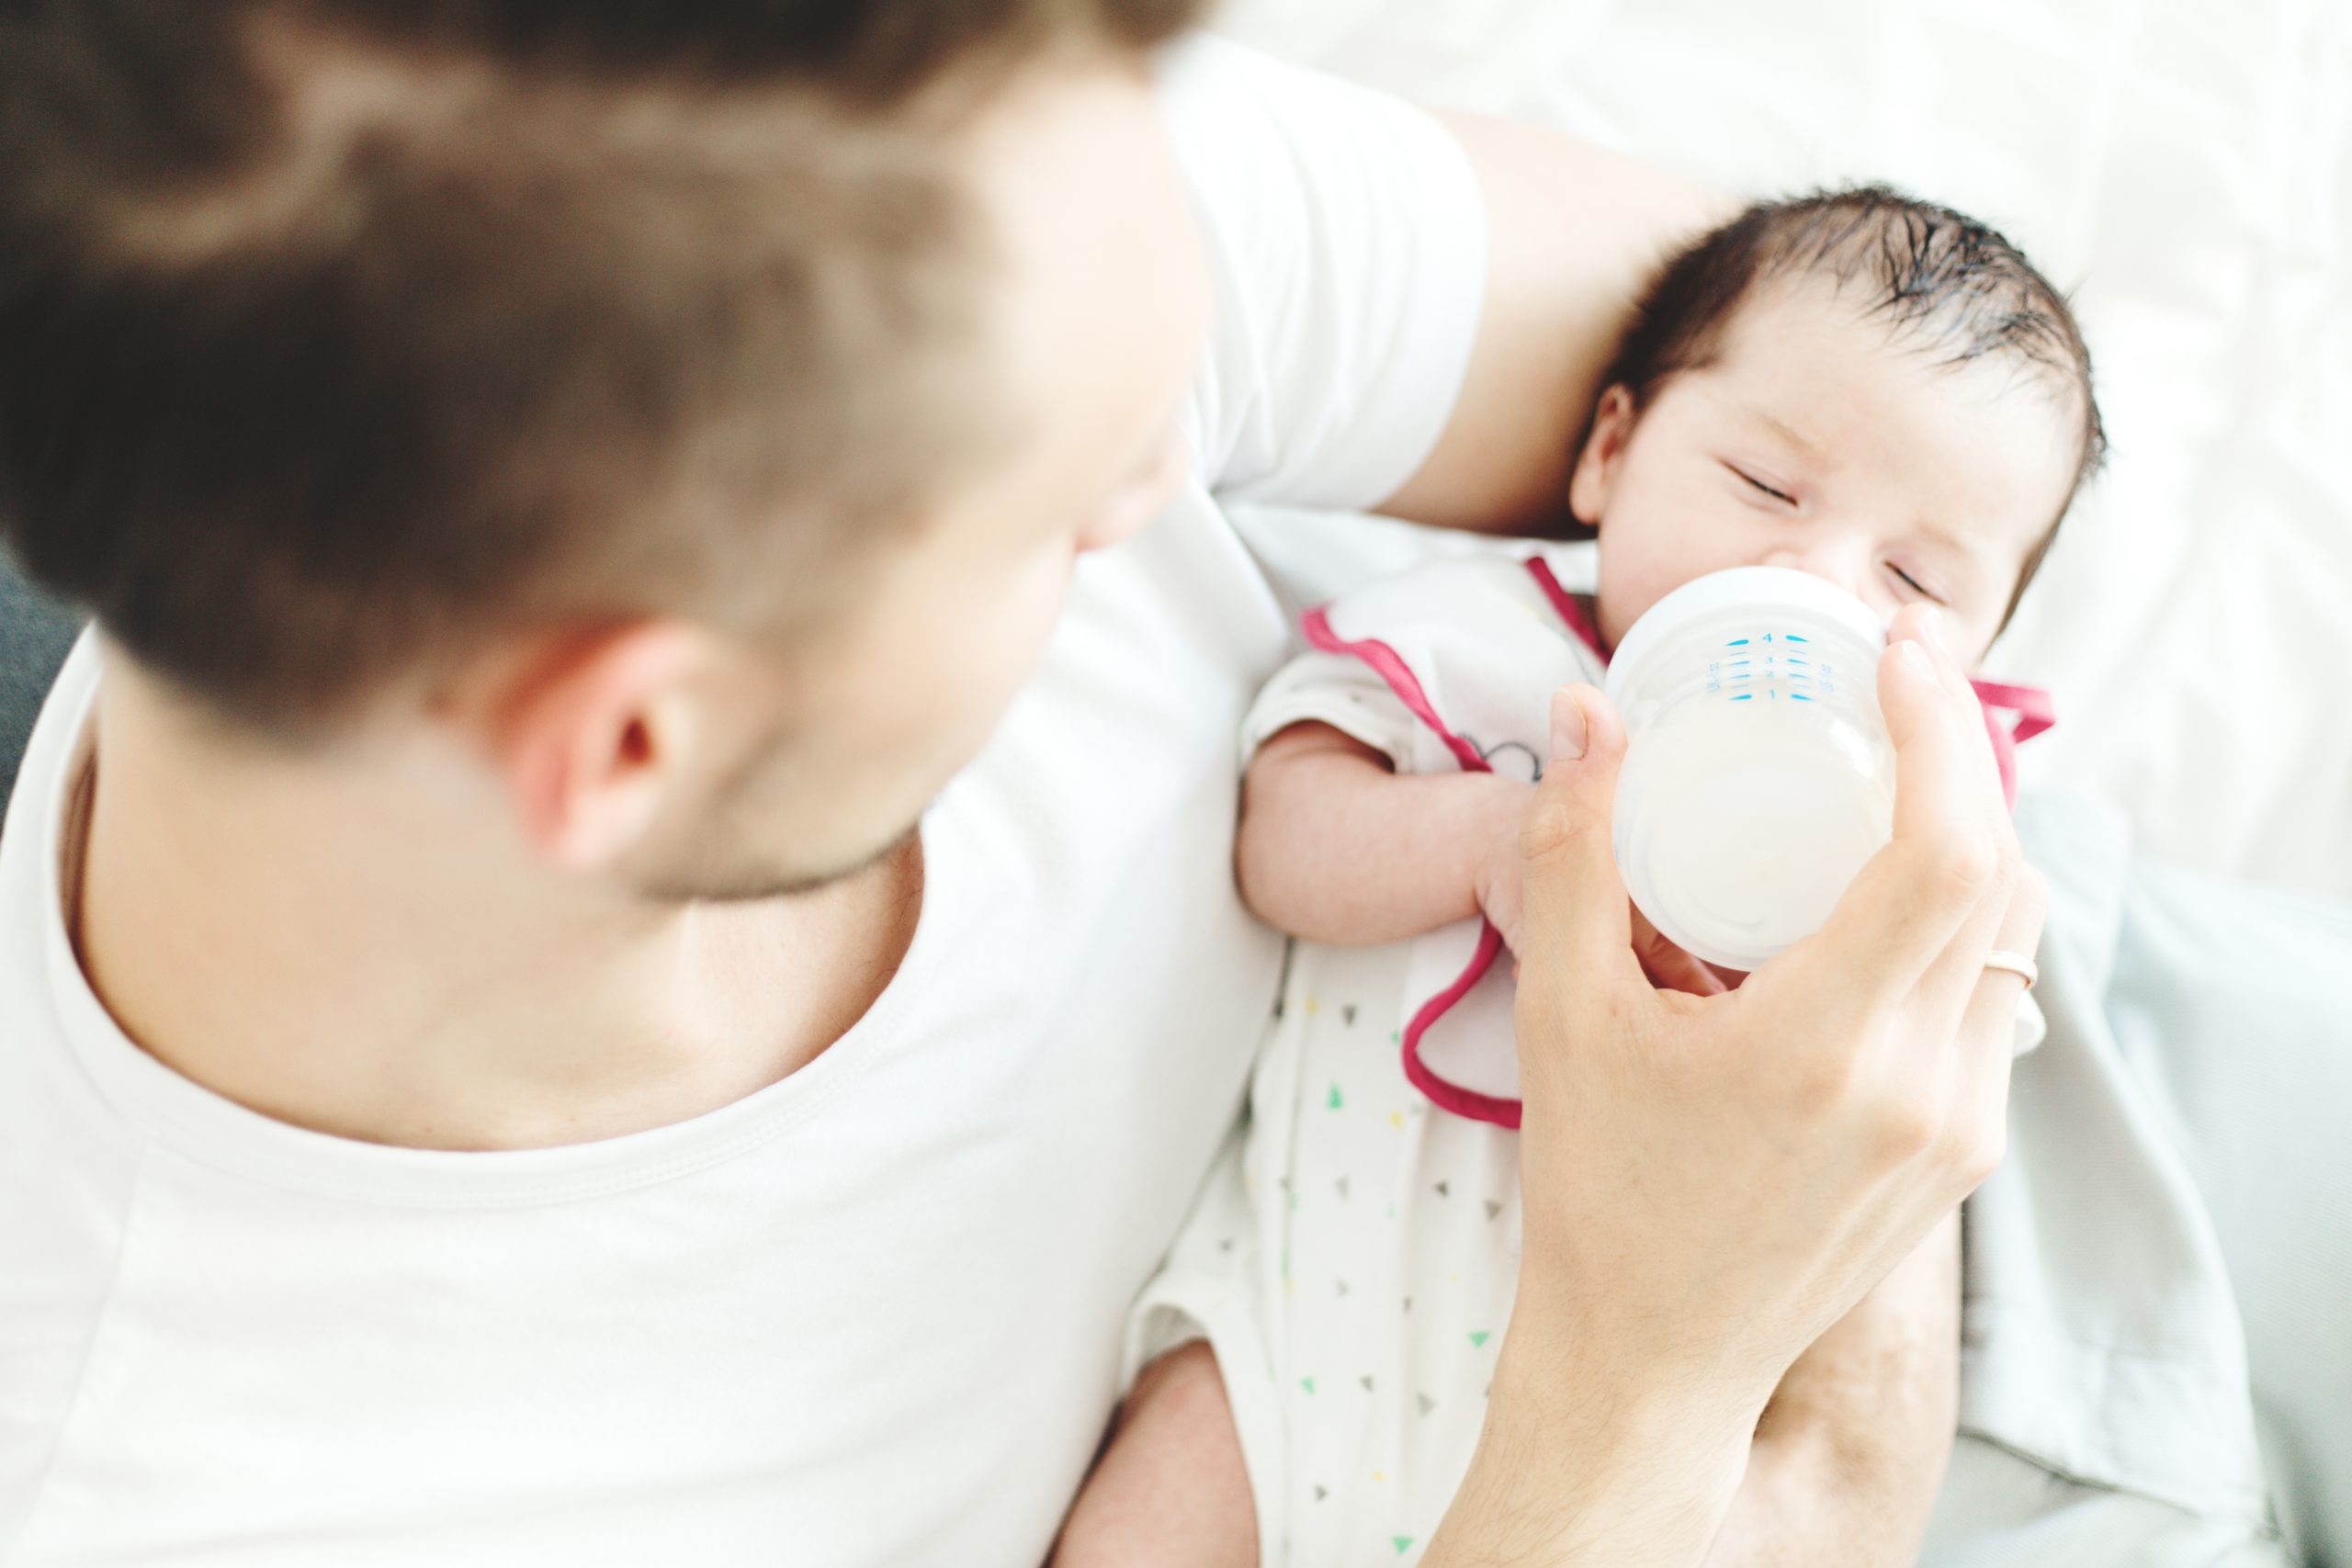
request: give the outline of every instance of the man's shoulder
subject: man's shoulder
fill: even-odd
[[[0,921],[0,1387],[8,1390],[7,1409],[0,1417],[0,1558],[6,1558],[42,1495],[49,1461],[90,1376],[91,1351],[121,1274],[140,1168],[138,1143],[78,1069],[42,981],[47,941],[10,908]]]
[[[1340,510],[1374,507],[1406,483],[1433,448],[1453,410],[1476,337],[1486,276],[1486,209],[1465,152],[1430,112],[1388,94],[1266,56],[1223,39],[1202,36],[1177,47],[1160,68],[1161,107],[1176,164],[1189,190],[1216,303],[1190,416],[1200,465],[1212,489],[1228,499]]]

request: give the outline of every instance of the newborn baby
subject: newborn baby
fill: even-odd
[[[1979,659],[2011,613],[2103,445],[2083,339],[2062,296],[2000,236],[1956,213],[1873,187],[1754,206],[1668,263],[1619,354],[1575,466],[1567,502],[1596,541],[1440,562],[1344,598],[1307,617],[1311,650],[1277,675],[1254,707],[1236,868],[1257,913],[1301,939],[1252,1087],[1250,1116],[1136,1313],[1129,1361],[1143,1376],[1065,1540],[1064,1561],[1354,1563],[1417,1558],[1468,1466],[1518,1273],[1518,1203],[1507,964],[1464,967],[1489,926],[1515,944],[1520,916],[1518,837],[1555,685],[1600,679],[1609,651],[1649,606],[1691,578],[1745,564],[1794,567],[1836,582],[1884,618],[1920,614],[1963,662]],[[1169,1388],[1164,1356],[1197,1339],[1213,1348],[1232,1421],[1142,1418]],[[1726,983],[1657,937],[1634,921],[1654,979],[1699,990]],[[1789,1543],[1736,1539],[1757,1517],[1736,1509],[1714,1560]],[[1420,1035],[1442,1014],[1457,1067],[1438,1067]],[[1488,722],[1472,740],[1448,716],[1474,706]],[[2008,724],[1989,725],[2007,783]],[[1904,1499],[1915,1541],[1926,1499]],[[2025,693],[1979,687],[2023,708]]]

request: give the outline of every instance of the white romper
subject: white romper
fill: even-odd
[[[1414,1562],[1444,1514],[1471,1458],[1515,1288],[1521,1242],[1510,981],[1481,921],[1472,920],[1404,942],[1359,949],[1295,942],[1275,1019],[1254,1070],[1248,1117],[1220,1156],[1163,1269],[1139,1301],[1128,1336],[1129,1372],[1188,1337],[1212,1342],[1240,1432],[1266,1564]],[[1306,617],[1309,648],[1270,682],[1245,720],[1244,756],[1293,723],[1326,722],[1388,756],[1401,773],[1484,765],[1532,780],[1544,750],[1551,693],[1563,682],[1602,677],[1589,607],[1598,565],[1593,544],[1532,546],[1524,560],[1484,555],[1428,564],[1346,595]],[[2020,1048],[2040,1040],[2041,1018],[2029,1000],[2019,1015]]]

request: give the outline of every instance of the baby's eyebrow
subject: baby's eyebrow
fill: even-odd
[[[1820,459],[1826,456],[1821,446],[1787,422],[1762,408],[1749,405],[1744,411],[1752,422],[1761,425],[1788,444],[1810,457]]]
[[[1942,524],[1929,519],[1920,519],[1913,524],[1914,530],[1924,538],[1966,561],[1973,563],[1979,559],[1981,553],[1976,541],[1967,536],[1955,532]]]

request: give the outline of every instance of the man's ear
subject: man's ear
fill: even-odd
[[[1635,422],[1635,404],[1631,389],[1621,383],[1609,386],[1599,400],[1589,434],[1573,470],[1569,490],[1569,510],[1577,522],[1598,529],[1605,517],[1610,496]]]
[[[715,652],[706,634],[675,622],[642,622],[572,640],[514,669],[483,724],[525,838],[545,860],[562,870],[585,871],[616,863],[645,837],[659,815],[665,793],[684,775],[697,709],[690,695],[712,668]]]

